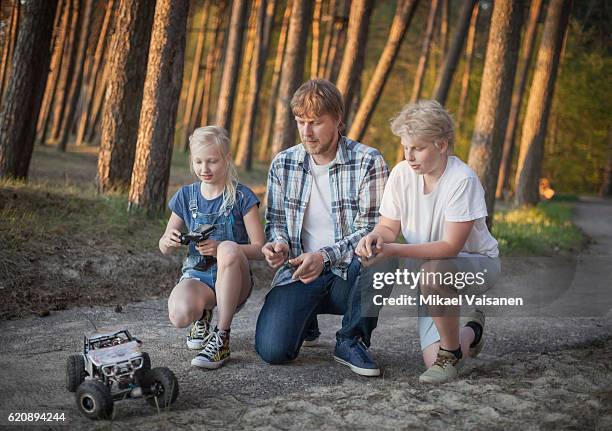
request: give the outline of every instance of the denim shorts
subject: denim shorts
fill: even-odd
[[[178,282],[188,279],[196,279],[203,283],[213,290],[216,296],[215,284],[216,282],[216,277],[213,277],[212,272],[208,272],[200,271],[193,269],[185,270]],[[236,309],[236,312],[240,311],[244,306],[248,300],[251,295],[253,289],[254,283],[252,271],[249,267],[251,285],[250,289],[249,294],[243,303],[238,305]]]

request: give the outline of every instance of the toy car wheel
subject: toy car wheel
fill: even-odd
[[[73,354],[68,357],[66,371],[66,384],[67,390],[71,392],[75,392],[79,385],[84,381],[86,373],[85,370],[85,364],[83,356],[80,354]]]
[[[175,402],[178,396],[179,391],[178,382],[173,372],[165,367],[158,367],[151,370],[144,375],[143,389],[148,403],[153,407],[164,408]]]
[[[85,416],[91,419],[110,419],[113,411],[113,402],[109,388],[101,382],[96,380],[89,380],[82,383],[78,388],[76,394],[76,402],[79,409]]]

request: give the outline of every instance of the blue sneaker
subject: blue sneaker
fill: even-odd
[[[360,339],[356,338],[353,340],[348,340],[336,343],[334,355],[334,359],[338,362],[349,367],[354,372],[363,376],[380,376],[380,369],[369,353],[364,343]]]

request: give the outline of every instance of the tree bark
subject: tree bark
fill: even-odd
[[[57,7],[57,0],[42,1],[27,1],[22,5],[23,13],[15,46],[8,86],[2,101],[0,112],[0,178],[14,177],[19,178],[27,178],[35,137],[37,120],[47,79],[50,62],[54,17]]]
[[[8,83],[7,78],[11,71],[12,60],[18,35],[19,27],[21,5],[19,0],[13,0],[13,4],[9,24],[9,31],[5,38],[2,57],[2,62],[0,68],[0,101],[2,100],[4,92]]]
[[[246,0],[233,0],[228,39],[222,76],[221,85],[219,92],[219,99],[217,107],[216,120],[217,125],[229,130],[231,126],[234,101],[236,91],[238,74],[240,67],[242,48],[242,42],[245,24],[247,7],[246,6]]]
[[[522,103],[523,96],[527,80],[527,77],[533,55],[533,50],[535,43],[539,18],[541,14],[542,6],[542,0],[532,0],[529,15],[528,25],[523,40],[521,53],[517,70],[518,80],[513,92],[510,112],[504,142],[496,193],[496,198],[499,199],[503,198],[509,187],[511,163],[514,151],[517,125]]]
[[[85,57],[87,47],[88,31],[90,27],[92,14],[93,2],[86,0],[85,6],[80,23],[79,40],[76,48],[75,63],[75,68],[70,85],[66,102],[66,106],[58,139],[58,151],[65,151],[70,134],[81,87],[83,77]]]
[[[312,80],[318,77],[319,65],[320,61],[320,33],[322,10],[322,0],[316,0],[315,3],[313,15],[312,36],[312,46],[311,63],[311,67],[310,74]]]
[[[169,178],[176,118],[182,81],[189,0],[158,0],[155,10],[155,14],[142,108],[140,118],[136,156],[129,194],[129,209],[141,208],[148,213],[160,213],[164,210]]]
[[[250,77],[249,92],[246,104],[245,114],[243,120],[244,124],[241,131],[239,144],[236,156],[236,164],[250,170],[252,166],[252,154],[254,130],[257,113],[257,104],[263,75],[265,67],[265,60],[266,56],[265,47],[264,29],[266,14],[267,0],[261,0],[261,4],[258,7],[257,13],[254,54],[250,69]]]
[[[418,1],[419,0],[399,0],[397,6],[393,22],[383,52],[380,57],[364,97],[352,123],[349,134],[352,139],[359,141],[363,138],[367,127],[381,95],[385,84],[391,71],[401,45],[401,43],[413,17]]]
[[[463,45],[466,38],[472,12],[478,0],[464,0],[461,12],[457,21],[455,33],[454,33],[450,48],[445,58],[439,75],[434,88],[434,99],[444,105],[446,102],[454,74],[460,57],[463,50]]]
[[[319,68],[317,76],[323,78],[325,75],[325,71],[328,60],[330,49],[331,42],[333,34],[336,12],[337,4],[337,0],[330,0],[328,4],[327,13],[324,19],[326,21],[325,32],[325,36],[323,41],[322,48],[321,57],[319,63]]]
[[[80,115],[75,143],[76,146],[83,145],[88,122],[90,121],[90,115],[94,100],[94,91],[98,83],[98,79],[105,48],[107,44],[110,22],[113,14],[115,4],[114,0],[109,0],[107,4],[104,17],[92,61],[88,63],[84,73],[85,89],[83,100],[84,105]]]
[[[272,153],[275,154],[295,144],[295,138],[296,126],[290,106],[291,98],[303,79],[306,41],[308,33],[308,23],[311,18],[311,2],[307,0],[294,0],[290,19],[285,56],[283,62],[279,87],[279,95],[276,107],[276,115],[272,148]]]
[[[496,185],[504,134],[507,124],[507,118],[510,107],[511,97],[518,56],[524,1],[520,0],[509,2],[495,2],[493,9],[491,23],[486,51],[486,55],[479,100],[471,143],[468,163],[478,176],[484,188],[488,215],[488,223],[490,227],[494,211]]]
[[[210,7],[209,0],[205,0],[202,9],[201,21],[199,25],[194,57],[192,65],[185,106],[180,131],[181,131],[179,144],[185,152],[188,148],[188,137],[194,125],[191,121],[193,117],[193,110],[197,107],[195,106],[196,92],[196,88],[200,79],[199,79],[202,56],[203,57],[209,11]]]
[[[440,15],[440,55],[443,60],[446,57],[448,48],[449,30],[449,23],[450,19],[449,8],[449,0],[441,0]]]
[[[473,59],[476,30],[478,21],[479,7],[477,4],[473,10],[467,37],[465,57],[465,65],[463,73],[460,97],[459,100],[459,105],[457,113],[456,124],[459,128],[463,128],[463,121],[468,104],[469,84]]]
[[[374,3],[373,0],[354,0],[351,5],[346,46],[344,50],[340,70],[338,75],[337,86],[344,99],[344,123],[348,124],[349,115],[351,110],[351,104],[354,98],[356,84],[360,77],[363,71],[370,18]]]
[[[343,55],[343,50],[345,45],[348,23],[350,2],[347,0],[341,0],[338,14],[335,18],[334,30],[330,46],[326,67],[325,78],[333,82],[336,81],[340,66],[340,62]]]
[[[259,161],[265,161],[269,160],[270,154],[270,149],[272,145],[273,131],[276,115],[276,110],[280,79],[286,46],[289,23],[292,7],[292,0],[288,0],[283,17],[278,42],[272,79],[270,87],[270,94],[267,112],[266,119],[257,157]]]
[[[567,27],[572,4],[572,0],[551,0],[549,4],[539,49],[523,126],[518,164],[515,180],[515,201],[517,205],[535,205],[539,199],[539,180],[541,172],[543,153],[543,146],[547,128],[548,117],[554,92],[554,88],[564,37]]]
[[[130,183],[137,139],[144,83],[147,69],[147,58],[151,35],[151,30],[155,8],[155,3],[148,0],[120,0],[117,12],[115,30],[111,42],[108,63],[108,79],[102,118],[101,142],[98,160],[98,190],[102,193],[127,189]]]
[[[410,101],[415,102],[419,99],[421,92],[426,70],[433,34],[435,20],[438,10],[439,0],[432,0],[431,4],[424,37],[422,45],[421,52],[413,85]]]

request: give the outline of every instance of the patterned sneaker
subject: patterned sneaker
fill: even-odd
[[[380,369],[368,351],[364,343],[361,340],[357,339],[344,341],[336,344],[334,355],[334,359],[338,362],[349,367],[354,372],[363,376],[380,376]]]
[[[229,342],[230,336],[228,331],[219,330],[216,328],[210,334],[206,341],[204,348],[191,362],[192,365],[199,367],[210,369],[216,369],[222,366],[230,357],[230,351]]]
[[[203,317],[199,320],[194,322],[191,327],[190,332],[187,338],[187,345],[189,349],[196,350],[201,350],[204,346],[205,339],[208,337],[211,331],[211,323],[213,315],[213,310],[204,310]]]
[[[440,349],[437,355],[437,358],[432,367],[419,376],[419,381],[422,383],[444,383],[457,378],[458,372],[462,365],[463,359],[457,359],[452,352],[445,351]]]
[[[474,358],[479,354],[483,347],[484,343],[484,336],[485,316],[483,312],[479,310],[474,310],[468,317],[468,321],[466,324],[468,327],[470,322],[474,322],[480,325],[482,329],[480,338],[479,342],[469,348],[469,357]]]

